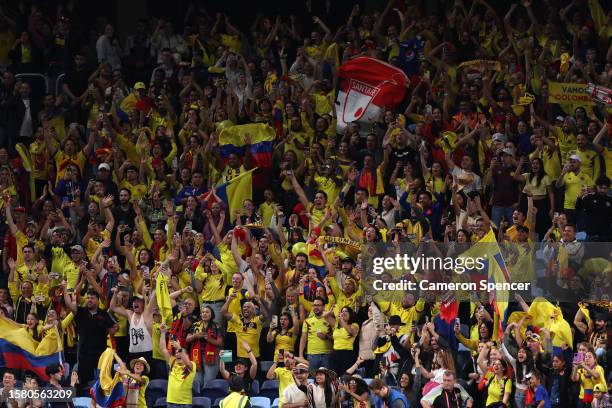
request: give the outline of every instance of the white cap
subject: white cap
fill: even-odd
[[[499,133],[499,132],[492,135],[492,140],[495,141],[505,142],[507,140],[506,136],[502,133]]]
[[[580,162],[581,162],[581,160],[579,156],[575,154],[572,154],[569,158],[569,160],[574,160]]]
[[[105,169],[109,171],[111,170],[110,165],[107,163],[101,163],[100,165],[99,163],[98,170]]]

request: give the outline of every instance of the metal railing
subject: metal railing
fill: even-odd
[[[15,78],[19,78],[23,79],[28,80],[31,86],[34,86],[33,82],[36,83],[36,82],[40,83],[42,82],[44,90],[45,93],[49,93],[49,85],[48,80],[46,76],[40,73],[20,73],[15,75]]]

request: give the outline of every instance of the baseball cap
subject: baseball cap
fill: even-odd
[[[506,148],[502,149],[502,151],[503,153],[508,155],[513,156],[513,152],[512,149],[508,148]]]
[[[83,252],[83,248],[82,246],[77,244],[78,245],[72,245],[74,246],[70,247],[71,251],[76,251]]]
[[[503,133],[499,133],[499,132],[492,135],[492,140],[495,142],[504,142],[508,139],[506,137]]]
[[[558,121],[563,121],[564,119],[565,118],[561,115],[559,115],[554,119]]]
[[[606,391],[603,385],[599,383],[600,384],[596,384],[593,388],[593,392],[600,392],[605,393]]]
[[[100,165],[99,163],[98,170],[100,170],[104,169],[110,171],[111,169],[109,164],[107,163],[101,163]]]
[[[574,160],[580,162],[581,162],[581,160],[579,156],[575,154],[572,154],[569,158],[570,160]]]
[[[142,89],[146,89],[146,87],[144,83],[142,82],[136,82],[134,85],[134,90]]]

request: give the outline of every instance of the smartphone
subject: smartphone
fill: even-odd
[[[455,320],[455,324],[458,325],[462,324],[460,322],[460,318],[456,318]]]
[[[285,350],[283,349],[279,349],[279,354],[280,356],[284,356],[284,354]]]
[[[185,229],[188,229],[190,232],[192,229],[192,221],[186,221],[185,225]]]
[[[278,316],[276,315],[274,315],[272,319],[273,323],[274,326],[277,327],[278,327]]]
[[[577,364],[581,363],[584,359],[584,353],[575,353],[573,359],[573,364]]]

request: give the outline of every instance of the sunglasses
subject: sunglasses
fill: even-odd
[[[303,374],[308,372],[308,370],[306,369],[296,369],[292,371],[295,374]]]

